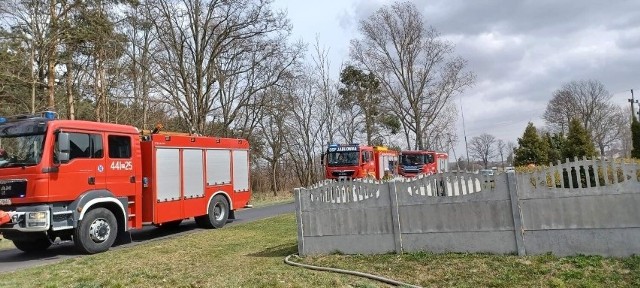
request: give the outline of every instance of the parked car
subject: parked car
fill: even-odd
[[[494,170],[490,169],[483,169],[479,171],[479,174],[485,176],[493,176],[494,174]]]

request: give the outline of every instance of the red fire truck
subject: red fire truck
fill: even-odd
[[[141,135],[138,129],[131,126],[85,121],[55,119],[55,113],[46,112],[39,116],[16,117],[12,119],[0,118],[0,232],[4,238],[11,240],[18,249],[28,252],[47,249],[55,239],[72,240],[80,251],[90,254],[106,251],[113,245],[117,238],[127,234],[130,229],[139,229],[148,224],[159,226],[178,226],[182,220],[193,217],[199,227],[220,228],[234,215],[234,211],[247,205],[251,195],[249,184],[249,143],[243,139],[161,134]]]
[[[381,146],[362,146],[358,144],[330,144],[325,152],[322,156],[327,179],[336,179],[338,180],[363,178],[382,179],[387,175],[393,175],[397,173],[398,152]]]
[[[422,150],[417,150],[415,151],[401,151],[399,169],[399,174],[405,177],[414,177],[419,174],[424,174],[429,175],[448,171],[448,154],[441,152]]]

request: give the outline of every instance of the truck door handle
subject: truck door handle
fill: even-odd
[[[135,183],[136,181],[136,177],[135,176],[131,176],[130,179],[130,183]]]
[[[89,177],[88,180],[88,184],[91,185],[95,185],[95,177]]]

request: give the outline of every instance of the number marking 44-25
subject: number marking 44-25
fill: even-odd
[[[132,162],[133,161],[113,161],[110,166],[111,170],[131,170],[133,169]]]

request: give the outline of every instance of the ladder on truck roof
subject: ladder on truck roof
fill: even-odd
[[[157,134],[173,136],[175,135],[178,136],[201,136],[200,134],[194,133],[179,132],[171,131],[166,131],[165,132],[164,127],[161,123],[157,123],[159,124],[156,124],[153,130],[150,130],[140,129],[140,135],[143,136],[147,136],[153,134]]]

